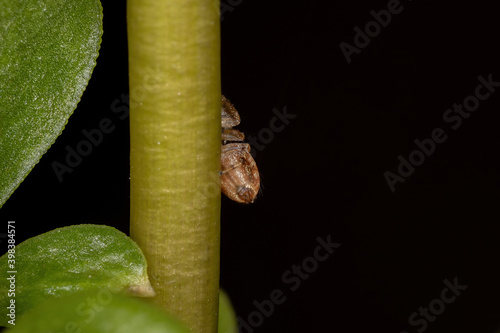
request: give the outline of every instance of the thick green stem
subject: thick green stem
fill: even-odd
[[[130,86],[131,184],[131,235],[145,253],[148,262],[150,278],[157,295],[155,299],[158,304],[184,321],[193,332],[217,333],[218,291],[219,287],[220,199],[220,116],[221,102],[220,79],[220,48],[218,0],[128,0],[128,30]]]

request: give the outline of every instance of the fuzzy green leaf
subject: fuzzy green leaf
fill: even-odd
[[[60,134],[77,105],[87,85],[96,62],[102,34],[102,8],[99,0],[82,0],[78,1],[66,0],[0,0],[0,207],[2,206]]]
[[[227,294],[221,289],[219,296],[219,306],[218,329],[218,333],[238,333],[238,324],[235,312],[232,305],[230,300]]]
[[[139,299],[133,299],[120,294],[114,294],[106,290],[87,292],[49,301],[28,312],[16,322],[16,326],[10,326],[9,333],[29,333],[33,332],[42,333],[65,332],[98,333],[188,333],[190,332],[176,320],[161,310]]]
[[[105,288],[114,292],[125,290],[139,296],[153,296],[154,292],[148,278],[145,257],[135,242],[123,233],[111,227],[87,224],[59,228],[29,239],[10,250],[0,258],[0,269],[10,277],[14,276],[13,280],[3,279],[0,283],[0,307],[4,309],[11,305],[11,300],[15,300],[15,314],[19,315],[43,301],[50,298],[59,297],[81,291],[99,288]],[[5,326],[10,317],[3,315],[0,320],[0,325]],[[10,295],[7,291],[12,288],[11,283],[14,282],[14,295]],[[9,271],[15,271],[12,275]]]

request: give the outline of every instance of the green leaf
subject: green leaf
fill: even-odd
[[[176,320],[158,308],[139,299],[133,299],[120,294],[114,294],[103,290],[73,295],[44,303],[21,317],[7,332],[14,333],[51,333],[55,332],[106,333],[189,333],[189,331]]]
[[[227,294],[221,289],[219,296],[219,308],[218,329],[218,333],[238,333],[238,325],[236,315],[229,298]]]
[[[0,282],[0,308],[7,309],[13,298],[14,302],[17,316],[47,299],[74,293],[80,291],[99,288],[106,288],[114,292],[125,290],[139,296],[153,296],[154,292],[150,284],[147,274],[147,264],[144,256],[137,244],[123,233],[111,227],[105,226],[88,224],[71,226],[57,229],[29,239],[10,250],[0,258],[0,270],[14,279],[3,278]],[[5,325],[9,318],[4,315],[0,317],[0,325]],[[8,289],[14,289],[14,295],[9,295]]]
[[[70,116],[76,107],[87,85],[96,62],[102,33],[102,8],[99,0],[0,0],[0,208],[61,133]]]

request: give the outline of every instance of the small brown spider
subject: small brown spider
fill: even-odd
[[[241,143],[245,138],[244,133],[231,128],[240,124],[240,117],[237,111],[228,99],[222,96],[221,121],[222,133],[221,137],[223,142],[221,148],[221,184],[222,192],[229,198],[240,203],[252,203],[257,195],[260,185],[260,178],[257,166],[250,152],[250,145],[246,143]]]

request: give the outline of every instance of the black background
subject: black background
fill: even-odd
[[[466,290],[426,327],[426,332],[494,332],[500,326],[499,231],[498,207],[500,177],[498,167],[500,87],[456,130],[443,121],[445,111],[474,93],[480,75],[500,82],[499,20],[493,2],[440,3],[418,0],[401,2],[402,9],[348,64],[339,46],[342,41],[353,45],[356,25],[362,29],[373,19],[369,11],[386,9],[389,1],[237,1],[221,0],[233,9],[224,11],[222,23],[222,91],[236,106],[243,120],[238,128],[253,137],[270,125],[274,108],[297,116],[255,156],[262,176],[263,191],[253,205],[240,205],[222,198],[222,225],[221,285],[230,295],[239,316],[246,319],[256,309],[253,302],[268,300],[273,289],[282,289],[286,298],[253,332],[415,332],[423,326],[411,326],[408,317],[440,296],[446,279],[468,286]],[[125,4],[104,2],[104,33],[98,63],[84,96],[62,135],[0,211],[0,221],[16,220],[17,242],[61,226],[83,223],[108,224],[128,233],[129,205],[129,158],[128,119],[120,120],[110,105],[128,93],[126,22]],[[51,166],[52,161],[64,162],[67,145],[74,147],[83,138],[82,130],[96,128],[103,117],[111,119],[116,129],[60,183]],[[426,140],[437,127],[443,128],[448,138],[392,193],[384,177],[385,171],[397,172],[399,154],[406,158],[416,148],[414,139]],[[327,238],[342,245],[292,292],[281,275],[313,254],[318,237]]]

